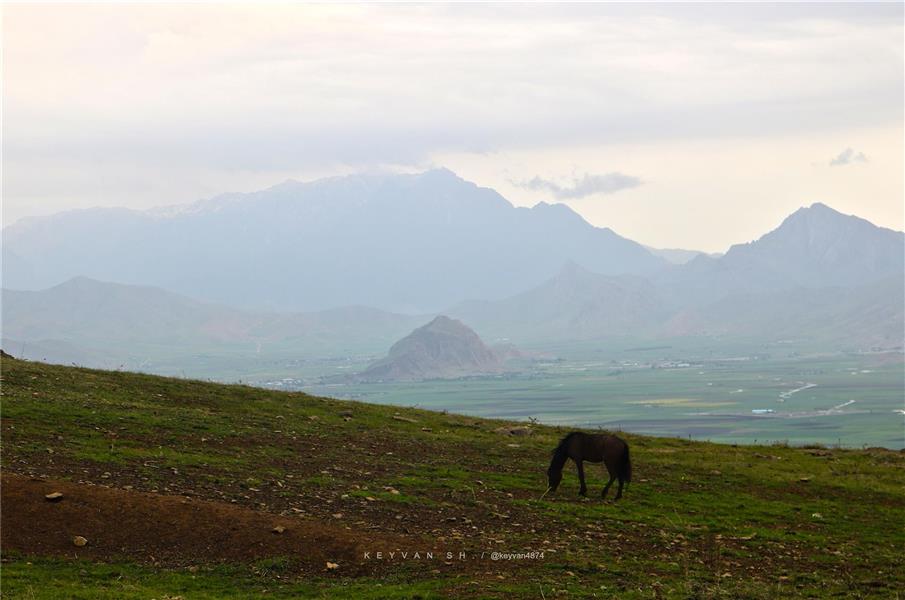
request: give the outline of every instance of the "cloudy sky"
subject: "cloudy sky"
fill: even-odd
[[[899,4],[552,5],[215,5],[4,5],[3,10],[3,218],[6,225],[22,217],[102,204],[140,208],[186,202],[228,191],[252,191],[290,178],[303,179],[360,171],[416,171],[444,165],[469,180],[495,188],[516,205],[564,201],[591,222],[650,245],[718,251],[759,236],[796,208],[818,201],[896,229],[903,229],[903,6]]]

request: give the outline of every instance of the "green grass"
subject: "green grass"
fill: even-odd
[[[44,365],[3,358],[2,368],[3,470],[171,493],[185,490],[259,510],[282,513],[301,506],[308,518],[333,523],[332,513],[342,512],[343,520],[410,537],[414,547],[469,554],[464,566],[390,564],[381,578],[318,577],[301,579],[282,557],[241,565],[200,565],[196,571],[142,563],[106,564],[3,553],[2,594],[9,598],[218,598],[281,597],[372,598],[490,597],[749,598],[808,597],[894,598],[905,586],[900,564],[905,540],[905,453],[778,445],[739,446],[624,434],[632,449],[634,479],[621,503],[601,503],[597,497],[605,480],[600,466],[587,466],[590,500],[577,499],[577,480],[570,464],[558,494],[539,501],[550,451],[567,429],[537,425],[531,436],[511,437],[495,431],[505,423],[472,417],[176,379]],[[542,560],[491,561],[486,557],[491,552],[544,552]]]
[[[145,568],[137,565],[117,563],[109,564],[36,558],[17,557],[16,561],[3,565],[3,597],[42,600],[135,600],[188,598],[203,600],[218,600],[224,598],[336,598],[387,599],[440,598],[441,581],[412,582],[403,580],[376,580],[354,581],[340,579],[307,581],[282,580],[285,561],[278,560],[262,561],[247,568],[221,566],[194,571]]]

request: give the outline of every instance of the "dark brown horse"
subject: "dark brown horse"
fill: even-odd
[[[583,466],[584,461],[595,463],[604,462],[610,477],[602,492],[601,498],[605,498],[613,482],[618,478],[619,484],[615,500],[622,498],[623,485],[631,481],[631,464],[628,445],[625,441],[614,435],[604,434],[588,434],[580,432],[571,432],[563,438],[553,452],[553,457],[548,470],[548,489],[541,498],[556,490],[562,480],[562,470],[568,458],[576,462],[580,483],[579,495],[586,495],[587,491]]]

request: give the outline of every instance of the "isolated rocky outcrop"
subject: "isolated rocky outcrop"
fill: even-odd
[[[429,379],[450,378],[497,373],[503,370],[503,362],[492,349],[487,346],[474,331],[460,321],[439,315],[429,323],[417,329],[391,347],[386,357],[375,362],[356,376],[356,380],[365,382],[384,381],[409,381]]]

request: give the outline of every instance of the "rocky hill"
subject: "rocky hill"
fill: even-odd
[[[476,333],[460,321],[439,315],[429,323],[417,329],[391,347],[386,357],[375,362],[355,378],[360,381],[406,381],[458,377],[501,372],[503,362],[497,354],[483,342]]]

